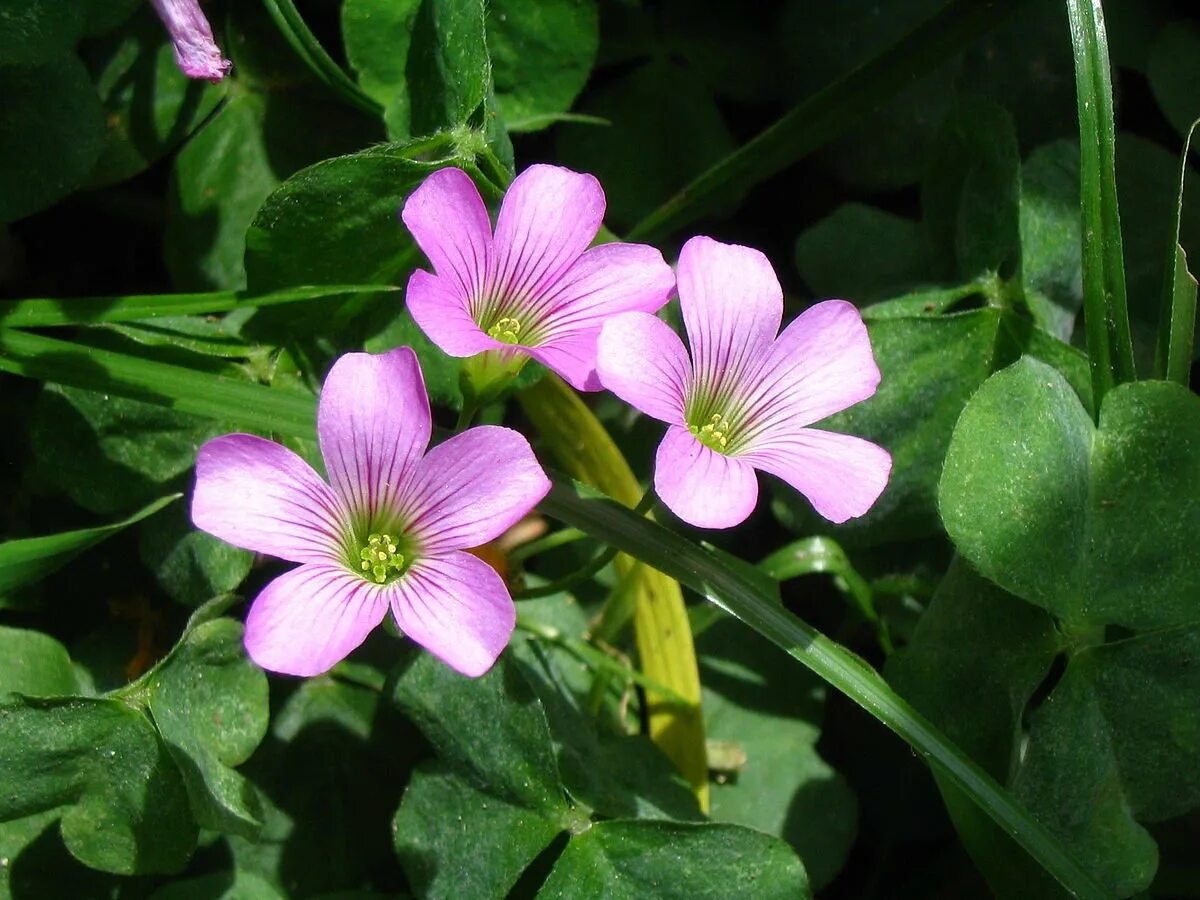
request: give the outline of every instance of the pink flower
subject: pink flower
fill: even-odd
[[[221,81],[228,73],[232,65],[231,61],[224,58],[214,39],[210,25],[199,5],[198,0],[152,0],[155,9],[170,34],[179,68],[190,78],[206,79],[214,83]]]
[[[595,370],[597,334],[606,317],[632,310],[654,312],[665,304],[674,285],[674,275],[657,249],[637,244],[610,243],[588,249],[600,226],[605,210],[605,196],[596,178],[554,166],[533,165],[515,179],[504,198],[493,234],[487,210],[472,180],[460,170],[448,167],[432,174],[407,200],[401,217],[437,274],[416,270],[408,282],[407,303],[416,322],[435,344],[450,356],[467,357],[487,351],[527,355],[543,363],[580,390],[599,390]]]
[[[806,427],[873,395],[880,379],[863,322],[854,306],[838,299],[819,303],[804,312],[779,335],[783,294],[769,261],[756,250],[696,236],[683,247],[678,264],[678,291],[692,358],[672,329],[652,315],[634,312],[614,317],[605,324],[599,342],[599,376],[604,386],[635,407],[670,426],[657,452],[654,487],[665,504],[683,520],[699,527],[724,528],[742,523],[756,506],[758,490],[755,468],[775,475],[806,496],[820,515],[837,523],[865,514],[884,489],[891,469],[891,456],[877,445],[855,437]]]
[[[268,584],[254,601],[246,620],[245,645],[250,655],[262,668],[293,675],[316,675],[329,669],[360,644],[390,609],[401,631],[461,673],[475,677],[488,670],[507,643],[515,623],[515,608],[504,582],[490,566],[464,550],[493,540],[523,517],[547,492],[550,484],[524,437],[503,427],[476,427],[424,452],[431,436],[430,408],[417,358],[408,347],[381,355],[346,353],[332,367],[319,398],[318,435],[330,485],[294,452],[267,440],[246,434],[228,434],[208,442],[199,451],[192,517],[196,526],[232,544],[301,564]]]

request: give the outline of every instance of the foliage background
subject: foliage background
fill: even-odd
[[[879,395],[831,424],[883,443],[897,458],[894,482],[871,515],[833,528],[782,488],[736,533],[696,535],[752,563],[784,546],[768,565],[787,608],[855,650],[1034,811],[1114,893],[1195,896],[1200,688],[1193,669],[1197,561],[1186,540],[1198,522],[1200,417],[1193,394],[1156,384],[1093,437],[1079,310],[1083,299],[1075,79],[1065,4],[1028,1],[1002,15],[984,3],[954,2],[924,45],[901,47],[902,76],[880,78],[822,108],[819,93],[889,49],[945,5],[937,0],[861,3],[587,0],[310,0],[295,7],[331,62],[287,29],[288,2],[205,4],[235,74],[219,86],[186,82],[147,3],[11,0],[0,11],[0,288],[7,299],[275,290],[330,284],[314,300],[35,332],[85,347],[267,387],[284,402],[306,403],[337,352],[415,345],[444,425],[460,403],[456,367],[422,339],[393,291],[422,260],[395,217],[406,193],[438,164],[462,164],[482,180],[542,160],[596,173],[609,195],[608,228],[674,251],[693,232],[762,248],[776,265],[793,315],[817,297],[842,296],[864,307],[884,377]],[[959,794],[943,794],[903,742],[745,627],[693,605],[708,735],[747,762],[712,779],[712,826],[640,728],[640,695],[620,676],[594,691],[592,672],[545,630],[578,636],[615,585],[611,569],[570,595],[521,602],[528,622],[501,668],[478,685],[457,680],[383,633],[332,674],[301,683],[262,676],[240,655],[240,607],[277,569],[190,529],[182,499],[122,528],[66,542],[41,570],[0,577],[0,692],[17,692],[0,706],[0,892],[16,897],[347,897],[412,894],[585,896],[671,883],[681,892],[788,894],[802,878],[825,897],[1029,896],[1056,889]],[[196,447],[212,435],[248,427],[256,413],[230,395],[227,417],[125,397],[60,348],[24,344],[16,306],[0,308],[0,532],[9,540],[106,525],[188,488]],[[1174,225],[1182,137],[1200,110],[1200,20],[1184,2],[1113,0],[1106,3],[1117,112],[1116,168],[1133,336],[1140,372],[1152,372],[1165,255]],[[1147,514],[1119,517],[1101,537],[1130,552],[1087,584],[1070,582],[1073,508],[1048,523],[1049,545],[1013,545],[988,526],[1020,503],[988,472],[1021,470],[1062,483],[1105,484],[1102,462],[1087,456],[1109,428],[1120,479],[1139,472],[1138,447],[1175,448],[1130,489]],[[603,395],[593,405],[640,477],[649,474],[658,428]],[[667,225],[656,213],[694,177],[750,153],[703,203]],[[528,562],[531,582],[568,573],[596,549],[585,540]],[[71,361],[91,389],[16,376],[32,355],[43,368]],[[770,151],[736,153],[783,116],[793,130]],[[1178,239],[1196,259],[1200,218],[1185,204]],[[1081,461],[1045,421],[1077,418]],[[1040,451],[1028,460],[1004,449],[1014,432]],[[515,403],[486,415],[528,424]],[[1139,570],[1139,541],[1159,552]]]

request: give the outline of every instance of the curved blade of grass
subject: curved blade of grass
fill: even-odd
[[[212,418],[257,431],[269,431],[312,439],[315,435],[315,397],[291,392],[113,351],[101,350],[71,342],[13,329],[0,329],[0,371],[32,378],[126,397]]]
[[[327,86],[347,102],[364,112],[376,117],[382,117],[383,107],[366,94],[350,76],[332,59],[309,29],[291,0],[262,0],[265,6],[285,39],[309,69]]]
[[[1197,302],[1197,282],[1188,269],[1187,258],[1180,241],[1180,230],[1188,159],[1192,137],[1200,122],[1200,118],[1190,126],[1186,136],[1181,159],[1179,185],[1173,228],[1164,271],[1163,306],[1159,325],[1156,361],[1157,376],[1188,386],[1193,358],[1194,337]]]
[[[878,615],[871,586],[854,567],[844,550],[836,541],[824,536],[813,536],[790,543],[778,549],[759,562],[758,568],[775,580],[781,582],[805,575],[822,573],[833,576],[836,586],[853,601],[860,614],[874,628],[881,647],[889,654],[894,650],[886,622]]]
[[[264,293],[254,293],[246,291],[220,291],[203,293],[36,299],[26,299],[0,302],[0,327],[23,328],[123,322],[173,316],[219,314],[246,307],[261,307],[315,300],[350,294],[396,291],[401,289],[391,285],[322,285],[295,287]]]
[[[1132,341],[1128,316],[1122,242],[1115,177],[1115,142],[1111,74],[1101,0],[1067,0],[1077,84],[1077,103],[1080,131],[1080,166],[1083,255],[1084,322],[1092,374],[1094,409],[1100,410],[1105,393],[1116,385],[1136,378]]]
[[[817,149],[860,120],[864,114],[881,105],[910,82],[954,56],[1022,4],[1000,0],[952,0],[939,11],[881,54],[802,102],[760,134],[704,172],[640,222],[626,236],[628,240],[654,242],[665,237],[700,217],[713,197],[733,186],[745,188],[762,182]]]
[[[650,736],[689,782],[703,810],[708,809],[708,772],[699,674],[689,621],[679,585],[668,577],[626,555],[618,555],[613,561],[625,590],[617,592],[618,602],[630,602],[640,667],[647,677],[668,687],[675,698],[683,697],[688,705],[682,705],[670,695],[647,690]],[[638,506],[643,492],[629,465],[607,431],[577,394],[552,373],[518,395],[521,407],[557,460],[574,475],[630,507]]]
[[[761,592],[746,578],[720,559],[652,521],[632,514],[627,508],[579,483],[570,483],[559,477],[540,507],[543,512],[617,547],[692,588],[772,641],[899,735],[934,768],[959,787],[1074,896],[1090,898],[1106,897],[1105,890],[1068,855],[1061,843],[945,735],[894,692],[875,670],[860,658],[800,620]]]
[[[44,578],[67,563],[78,554],[122,530],[152,515],[183,495],[173,494],[154,501],[123,520],[106,525],[43,536],[11,540],[0,543],[0,596],[17,588]]]

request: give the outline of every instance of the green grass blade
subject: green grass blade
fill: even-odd
[[[327,86],[351,105],[375,117],[382,117],[383,109],[379,103],[367,95],[351,77],[332,59],[309,29],[291,0],[263,0],[265,6],[285,39],[309,69]]]
[[[174,494],[154,501],[124,520],[107,525],[43,536],[11,540],[0,544],[0,595],[45,577],[64,565],[78,554],[122,530],[152,515],[182,495]]]
[[[1156,365],[1158,377],[1189,386],[1193,357],[1195,324],[1197,304],[1197,282],[1188,269],[1187,257],[1180,243],[1180,230],[1188,159],[1192,137],[1200,121],[1193,122],[1186,136],[1181,159],[1179,186],[1174,217],[1174,227],[1169,245],[1164,273],[1163,304],[1158,334]]]
[[[323,285],[294,287],[265,293],[237,291],[108,297],[87,297],[52,299],[26,299],[0,302],[0,328],[28,328],[137,321],[171,316],[219,314],[246,307],[260,307],[317,300],[350,294],[395,291],[400,288],[390,285]]]
[[[311,439],[315,433],[315,397],[274,389],[266,386],[121,353],[98,349],[14,329],[0,329],[0,371],[32,378],[127,397],[218,420],[257,431],[269,431]]]
[[[1107,896],[1103,888],[1070,857],[1059,841],[985,772],[939,730],[898,696],[875,670],[850,651],[816,631],[756,588],[751,581],[710,553],[648,519],[641,518],[619,504],[560,476],[540,508],[543,512],[612,545],[689,586],[771,640],[900,736],[929,764],[953,782],[1075,897],[1100,898]]]
[[[881,105],[905,85],[954,56],[1022,4],[1000,0],[951,0],[946,6],[877,57],[805,100],[759,135],[707,170],[640,222],[626,235],[629,240],[654,242],[668,236],[701,216],[712,199],[732,187],[748,187],[762,182],[817,149],[860,120],[864,114]]]
[[[1122,241],[1115,176],[1115,133],[1110,63],[1100,0],[1067,0],[1076,73],[1080,144],[1080,165],[1083,256],[1084,321],[1092,373],[1094,409],[1100,410],[1105,393],[1117,384],[1136,379],[1136,375],[1127,305]]]

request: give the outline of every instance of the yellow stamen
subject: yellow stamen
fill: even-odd
[[[503,317],[490,327],[487,332],[490,337],[504,343],[513,344],[518,344],[522,325],[517,319],[509,317]]]
[[[368,536],[367,545],[360,550],[360,570],[377,583],[382,584],[387,582],[391,576],[400,574],[404,570],[405,558],[403,554],[398,552],[398,546],[392,537],[387,534],[372,533]]]

